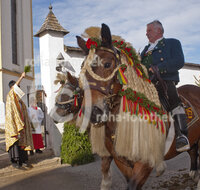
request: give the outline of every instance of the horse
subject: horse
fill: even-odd
[[[64,118],[69,115],[69,114],[74,113],[73,121],[77,118],[79,110],[81,109],[81,104],[78,105],[78,107],[74,105],[74,96],[69,97],[69,94],[63,91],[63,92],[59,94],[60,98],[62,98],[58,101],[57,101],[55,106],[56,110],[52,115],[55,121],[55,115],[59,115],[59,118]],[[198,161],[198,147],[200,147],[200,144],[196,143],[196,145],[194,142],[194,144],[188,152],[191,162],[190,172],[190,176],[196,181],[197,181],[199,177],[198,174],[198,168],[199,170]],[[109,171],[108,167],[109,169],[111,162],[112,161],[110,157],[102,157],[102,170],[103,176],[109,176],[106,178],[110,179],[110,176],[106,173]],[[173,146],[171,145],[170,149],[166,155],[164,156],[165,160],[168,160],[173,158],[179,154],[181,154],[175,151],[175,137],[173,141]],[[76,84],[73,82],[78,80],[74,77],[70,77],[70,79],[66,84],[66,88],[70,88],[70,91],[74,91],[79,87],[77,82],[77,86],[71,85],[72,84]],[[180,89],[190,88],[190,85],[186,85],[179,88],[178,89],[179,94],[183,94]],[[106,177],[103,177],[102,182],[102,184],[105,184]],[[79,97],[80,103],[84,97],[80,96]],[[195,85],[194,87],[196,89],[197,89]],[[191,85],[192,88],[194,86],[192,85]],[[80,93],[83,94],[83,92]],[[57,122],[60,120],[56,121]]]
[[[102,156],[102,170],[103,176],[102,185],[102,189],[108,189],[110,186],[110,175],[109,170],[112,159],[114,159],[116,164],[127,179],[129,189],[141,189],[153,168],[146,163],[138,162],[140,161],[135,162],[131,161],[127,158],[121,157],[115,152],[115,148],[113,144],[113,134],[115,133],[116,123],[113,121],[108,121],[103,124],[105,124],[105,145],[110,154],[109,156]],[[120,105],[120,101],[121,97],[117,96],[111,96],[105,99],[105,94],[107,93],[111,95],[117,94],[117,93],[122,87],[118,81],[116,75],[111,76],[109,82],[103,82],[93,78],[86,72],[86,77],[91,84],[92,104],[92,109],[91,122],[95,123],[97,114],[102,114],[109,111],[114,114],[118,112]],[[101,65],[92,68],[93,72],[100,76],[102,78],[108,78],[113,72],[119,63],[119,61],[117,58],[119,53],[117,50],[113,49],[110,32],[109,28],[103,24],[102,27],[102,48],[94,52],[104,61],[101,61]],[[191,171],[197,171],[198,167],[198,144],[200,136],[199,119],[189,127],[189,139],[191,148],[188,152],[190,156],[191,160]],[[200,111],[198,106],[199,102],[198,96],[200,95],[200,90],[198,87],[191,85],[185,85],[178,89],[179,94],[191,103],[193,107],[196,111],[198,116],[199,116]],[[175,138],[168,152],[164,157],[165,160],[171,159],[179,154],[175,148]],[[77,36],[78,43],[82,50],[88,55],[88,49],[86,46],[86,42],[81,38]],[[101,105],[95,103],[95,99],[101,100]],[[98,86],[93,87],[94,82],[97,82]],[[105,91],[106,87],[108,87],[108,92]],[[111,90],[112,83],[115,84]]]
[[[65,117],[72,113],[74,113],[73,121],[74,120],[76,119],[78,115],[77,115],[81,107],[81,104],[78,105],[78,107],[74,105],[74,96],[73,94],[70,98],[69,94],[64,91],[63,91],[58,95],[61,98],[58,102],[58,97],[56,99],[56,103],[55,107],[56,107],[55,113],[52,114],[52,118],[56,116],[54,115],[59,115],[60,118]],[[198,167],[199,169],[198,162],[198,147],[200,147],[200,144],[194,144],[188,152],[191,160],[190,175],[197,180],[198,178]],[[110,157],[102,157],[102,168],[103,176],[107,176],[106,175],[110,166],[111,161],[112,161]],[[73,92],[79,87],[77,82],[77,78],[73,77],[70,77],[68,81],[65,85],[67,89],[68,88]],[[168,160],[173,158],[179,154],[181,154],[175,151],[175,147],[174,142],[175,144],[175,140],[174,138],[173,145],[165,156],[165,160]],[[184,93],[180,91],[181,88],[185,89],[185,86],[183,86],[179,88],[178,89],[179,94],[183,94]],[[102,184],[105,184],[106,177],[103,177],[102,182]],[[80,96],[79,97],[80,103],[84,97]],[[109,179],[109,177],[110,173],[107,178]],[[60,119],[56,121],[57,123]],[[83,92],[80,93],[83,94]],[[56,120],[55,118],[53,119]]]
[[[76,119],[78,111],[80,110],[80,106],[82,102],[83,96],[83,91],[79,88],[78,79],[70,74],[69,72],[64,73],[66,74],[61,74],[59,73],[57,76],[57,80],[54,81],[55,84],[60,83],[61,87],[56,91],[57,94],[55,100],[55,105],[51,111],[50,114],[51,118],[53,119],[55,123],[72,122]],[[60,68],[55,68],[59,72],[61,72]]]

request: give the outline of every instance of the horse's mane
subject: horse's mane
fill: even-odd
[[[124,156],[131,160],[136,161],[140,160],[145,163],[149,163],[149,165],[153,167],[156,166],[160,166],[161,162],[162,164],[165,145],[165,135],[162,130],[163,130],[160,124],[161,123],[157,123],[157,128],[154,122],[150,122],[150,118],[146,119],[145,118],[147,114],[138,112],[138,113],[131,115],[131,109],[133,108],[132,103],[130,104],[129,100],[127,100],[128,104],[128,108],[126,112],[124,109],[124,99],[122,96],[120,109],[119,113],[121,120],[117,123],[116,138],[115,145],[116,151],[119,155]],[[149,101],[154,102],[158,106],[160,106],[160,103],[158,95],[154,85],[137,76],[135,71],[127,61],[127,57],[123,54],[122,59],[122,64],[126,64],[127,68],[124,74],[128,81],[127,85],[123,85],[123,90],[132,89],[135,91],[145,95]],[[133,113],[136,111],[134,109]]]

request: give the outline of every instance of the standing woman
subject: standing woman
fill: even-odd
[[[42,153],[41,148],[44,148],[43,140],[42,135],[42,131],[41,124],[44,117],[44,114],[40,107],[37,107],[37,102],[35,98],[33,96],[30,100],[30,107],[28,109],[29,116],[31,121],[33,125],[34,131],[33,129],[32,133],[34,148],[36,151],[36,153]],[[31,151],[31,154],[33,154],[33,151]]]

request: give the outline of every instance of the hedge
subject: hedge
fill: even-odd
[[[94,157],[91,150],[91,146],[87,132],[83,133],[80,133],[78,128],[76,128],[75,124],[71,124],[65,123],[64,126],[64,132],[62,137],[61,154],[61,162],[71,164],[72,166],[76,165],[80,165],[88,163],[94,161]]]

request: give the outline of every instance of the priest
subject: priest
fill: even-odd
[[[24,93],[20,88],[20,83],[25,76],[25,72],[23,72],[17,82],[13,81],[13,80],[9,82],[10,91],[9,92],[6,99],[6,108],[5,129],[6,151],[8,151],[10,158],[11,164],[12,162],[13,167],[20,169],[23,166],[28,166],[28,156],[27,151],[33,150],[33,145],[31,129],[31,124],[28,115],[26,106],[22,100],[23,95],[24,97]]]

